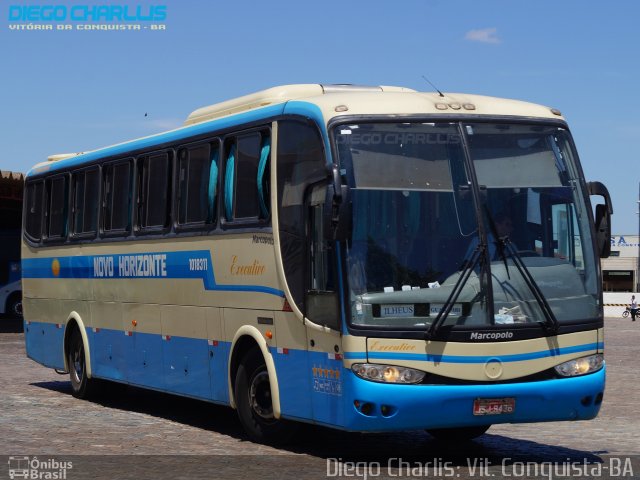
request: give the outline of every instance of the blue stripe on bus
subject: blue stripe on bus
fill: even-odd
[[[304,116],[315,121],[323,134],[327,164],[332,164],[332,157],[324,118],[321,110],[317,105],[303,101],[290,101],[282,104],[269,106],[219,119],[212,120],[143,138],[125,142],[120,144],[103,148],[62,160],[35,167],[28,171],[26,178],[43,173],[55,172],[64,169],[79,167],[87,163],[104,158],[131,154],[131,152],[153,148],[159,145],[187,140],[195,136],[227,130],[241,125],[279,116],[283,114]]]
[[[25,177],[28,177],[42,173],[53,172],[63,169],[77,167],[98,159],[114,156],[131,154],[131,152],[155,147],[162,144],[177,142],[199,135],[221,131],[282,114],[285,104],[278,104],[223,118],[208,121],[191,126],[178,129],[100,149],[63,160],[48,163],[42,166],[32,168]]]
[[[80,256],[33,258],[22,259],[22,270],[23,278],[34,278],[93,279],[97,280],[110,279],[202,279],[205,290],[249,292],[264,293],[284,298],[284,292],[273,287],[258,285],[226,285],[216,283],[210,251],[205,250],[188,251],[153,252]]]
[[[351,359],[357,359],[366,360],[367,356],[366,352],[345,352],[344,354],[344,358],[348,360]]]
[[[506,355],[478,356],[466,356],[423,354],[396,353],[390,352],[356,352],[349,352],[345,353],[345,359],[394,360],[425,361],[437,363],[474,364],[478,363],[482,364],[495,359],[505,362],[513,362],[533,360],[595,350],[604,347],[604,343],[591,343],[580,345],[553,349],[527,353]]]

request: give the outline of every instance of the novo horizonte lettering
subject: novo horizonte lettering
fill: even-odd
[[[28,22],[60,22],[64,21],[123,22],[165,21],[167,17],[167,5],[136,6],[122,5],[75,5],[70,7],[63,5],[9,5],[9,21]]]
[[[117,277],[167,277],[167,254],[144,254],[142,255],[122,255],[117,257]],[[100,256],[93,258],[93,277],[100,278],[110,278],[115,277],[115,262],[113,256]]]

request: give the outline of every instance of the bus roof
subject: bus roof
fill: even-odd
[[[279,86],[198,109],[188,115],[184,127],[83,153],[51,155],[47,161],[35,165],[26,175],[29,176],[73,166],[79,166],[107,156],[125,155],[129,152],[152,148],[156,145],[177,141],[216,130],[222,130],[238,125],[289,113],[308,113],[324,125],[330,120],[340,116],[369,115],[417,116],[421,115],[472,116],[496,116],[564,120],[559,111],[545,106],[516,100],[469,94],[420,92],[405,87],[381,86],[300,84]]]
[[[405,115],[449,113],[484,114],[552,118],[556,119],[561,117],[560,111],[547,107],[522,101],[468,94],[452,93],[443,94],[428,92],[419,92],[405,87],[385,86],[376,86],[301,84],[276,87],[195,110],[188,117],[185,122],[187,126],[260,107],[297,100],[310,102],[318,106],[322,111],[325,121],[339,115],[384,114]]]

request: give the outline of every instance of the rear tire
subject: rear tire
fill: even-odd
[[[491,425],[485,425],[481,426],[451,428],[433,429],[427,429],[427,432],[432,436],[439,440],[447,442],[451,442],[468,441],[476,438],[484,434],[489,429]]]
[[[236,407],[241,424],[251,440],[261,443],[285,443],[290,440],[296,429],[295,424],[282,419],[276,419],[273,413],[273,406],[268,372],[261,351],[255,348],[247,352],[241,361],[237,371],[234,391]]]
[[[81,399],[89,398],[95,389],[94,386],[95,381],[91,380],[87,375],[87,369],[86,354],[81,334],[76,326],[70,334],[67,352],[67,358],[73,397]]]
[[[623,318],[628,318],[630,314],[631,313],[627,310],[625,310],[622,315]]]

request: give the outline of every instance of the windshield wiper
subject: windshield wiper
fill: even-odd
[[[496,241],[497,250],[504,263],[507,276],[510,280],[510,276],[507,258],[504,252],[506,248],[515,265],[525,282],[527,286],[533,294],[545,318],[544,327],[551,334],[558,332],[559,324],[544,295],[514,246],[508,235],[499,236],[495,222],[488,207],[485,204],[486,213],[490,229]]]
[[[501,238],[500,241],[507,249],[516,267],[522,276],[526,284],[533,294],[541,309],[546,321],[543,324],[550,334],[556,334],[559,328],[559,323],[538,285],[520,256],[507,235]]]
[[[433,322],[429,327],[425,333],[425,339],[432,339],[436,334],[438,330],[444,322],[451,311],[457,299],[478,262],[484,255],[484,251],[488,250],[485,244],[479,243],[474,250],[470,258],[465,264],[450,294],[442,308]]]
[[[504,263],[506,274],[507,272],[507,278],[510,279],[510,274],[507,259],[505,253],[504,254],[505,244],[502,238],[498,234],[497,228],[494,221],[490,211],[485,204],[485,208],[487,216],[489,227],[491,231],[497,251]],[[491,261],[491,258],[488,259]]]

